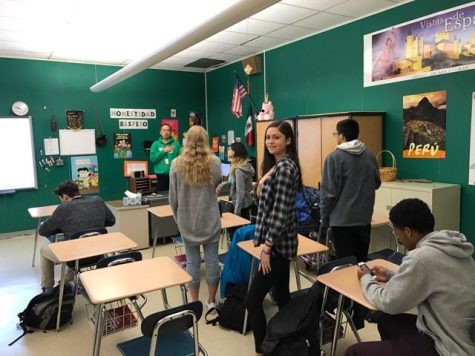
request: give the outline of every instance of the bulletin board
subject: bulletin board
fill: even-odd
[[[81,130],[59,130],[60,152],[61,155],[83,155],[96,154],[95,133],[95,129],[85,129]]]

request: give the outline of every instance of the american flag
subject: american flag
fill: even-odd
[[[248,95],[247,91],[242,82],[238,77],[236,77],[234,87],[231,107],[231,111],[234,117],[238,118],[242,116],[242,99],[246,97]]]

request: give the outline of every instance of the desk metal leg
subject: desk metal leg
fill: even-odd
[[[32,267],[34,267],[35,261],[36,251],[37,247],[37,243],[39,231],[40,226],[41,222],[41,218],[38,218],[37,226],[35,232],[34,243],[34,247],[32,261]]]
[[[60,281],[59,298],[58,312],[57,316],[56,331],[59,332],[60,325],[60,321],[62,306],[64,290],[65,278],[66,267],[66,263],[64,261],[61,265],[61,277]]]
[[[97,304],[96,307],[96,311],[95,313],[96,319],[94,335],[93,354],[93,356],[99,356],[102,336],[104,325],[104,319],[103,304]]]
[[[183,304],[187,304],[188,302],[187,293],[187,289],[185,285],[180,285],[180,287],[182,295]]]
[[[166,293],[166,289],[162,289],[161,291],[162,293],[162,297],[164,305],[164,306],[166,309],[170,309],[171,308],[168,302],[167,294]]]
[[[158,236],[157,237],[158,233],[159,232],[157,232],[154,237],[153,239],[153,243],[152,258],[154,258],[155,254],[155,252]]]
[[[299,274],[298,263],[298,258],[297,256],[294,260],[294,266],[296,279],[297,289],[299,290],[301,289],[300,272]]]
[[[254,273],[255,266],[256,262],[256,260],[253,256],[251,263],[251,265],[249,279],[248,285],[247,292],[249,292],[253,277]],[[245,335],[246,335],[246,328],[248,320],[248,312],[246,307],[245,311],[244,320],[242,330],[242,334]]]
[[[344,297],[341,293],[339,296],[337,310],[335,318],[335,326],[332,345],[331,348],[331,356],[335,356],[336,352],[337,344],[339,333],[341,322],[342,309],[344,298]]]

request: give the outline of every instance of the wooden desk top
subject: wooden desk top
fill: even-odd
[[[221,219],[222,229],[233,227],[241,226],[245,225],[250,224],[250,221],[232,213],[223,213]],[[173,216],[173,213],[170,205],[165,205],[161,206],[157,206],[146,209],[151,213],[160,218],[168,217]]]
[[[246,219],[232,213],[226,212],[222,214],[221,221],[222,229],[247,225],[250,224],[250,221]]]
[[[185,270],[169,257],[164,256],[115,266],[88,271],[81,273],[80,278],[83,285],[86,290],[89,297],[94,304],[104,303],[140,294],[183,284],[190,282],[192,278]]]
[[[48,206],[36,207],[28,208],[29,215],[33,218],[39,218],[51,216],[54,211],[58,206],[59,205],[52,205]]]
[[[374,215],[372,216],[371,227],[375,227],[389,225],[389,221],[390,222],[388,218],[380,216],[374,216]]]
[[[298,234],[298,243],[297,256],[299,256],[316,253],[324,252],[328,250],[328,247],[322,244],[308,238],[302,235]],[[238,242],[238,246],[245,251],[260,261],[260,256],[263,245],[261,244],[260,246],[254,247],[252,239],[244,241]]]
[[[347,268],[324,274],[317,276],[317,281],[318,281],[328,286],[332,289],[343,295],[372,310],[377,310],[372,304],[371,305],[363,294],[360,282],[357,276],[357,272],[358,266],[352,266]],[[397,270],[399,266],[388,261],[380,259],[371,261],[366,264],[370,267],[377,265],[380,265],[388,269]]]
[[[154,215],[160,218],[168,217],[173,216],[173,213],[170,205],[168,203],[167,205],[157,206],[148,208],[147,210]]]
[[[67,262],[88,257],[114,252],[131,249],[137,247],[137,243],[130,239],[120,232],[111,233],[77,239],[58,242],[50,244],[50,248],[52,252],[60,262]]]

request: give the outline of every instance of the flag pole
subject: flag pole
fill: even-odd
[[[258,112],[260,112],[260,110],[256,104],[254,100],[249,91],[248,89],[247,92],[249,98],[254,106],[256,110],[256,114]],[[240,80],[242,82],[241,78],[239,76],[235,70],[234,74],[235,73],[236,78]]]

